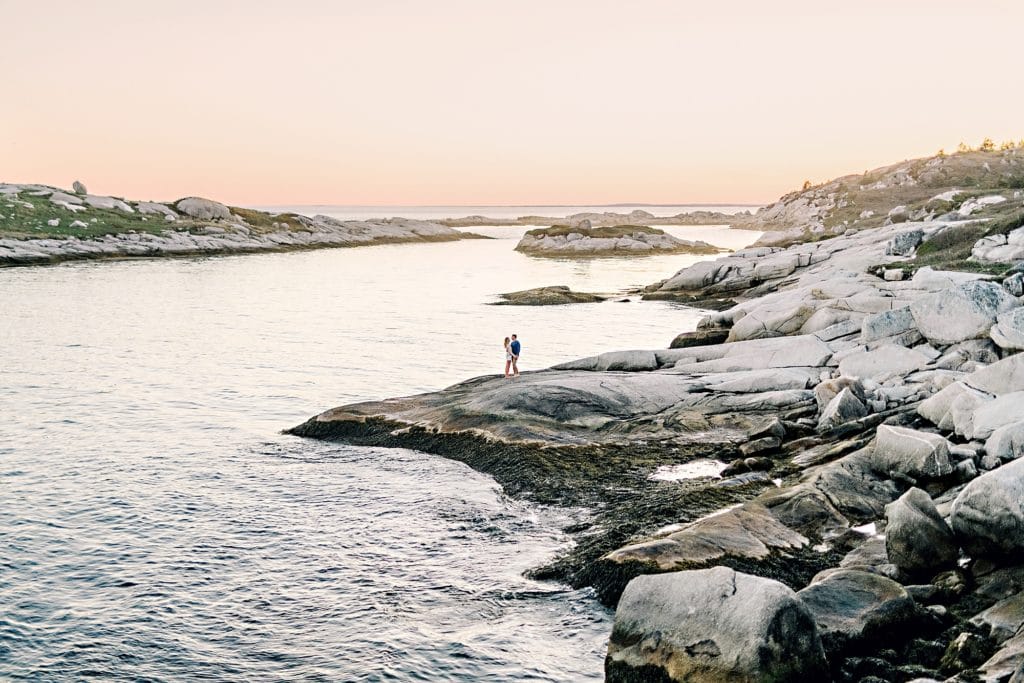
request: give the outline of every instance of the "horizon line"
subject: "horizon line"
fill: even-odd
[[[634,206],[659,208],[678,207],[756,207],[765,206],[774,202],[691,202],[669,203],[624,202],[610,203],[571,203],[562,203],[489,204],[483,203],[455,204],[352,204],[330,203],[294,203],[272,204],[254,204],[249,207],[256,209],[267,208],[295,207],[299,206],[308,207],[378,208],[389,208],[393,207],[410,208],[460,208],[475,207],[498,208],[549,208],[572,207],[621,208]]]

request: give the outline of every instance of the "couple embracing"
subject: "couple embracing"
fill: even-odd
[[[511,336],[504,339],[504,344],[506,359],[504,376],[507,378],[512,377],[518,377],[520,373],[517,365],[521,348],[521,344],[518,340],[517,335],[513,334]]]

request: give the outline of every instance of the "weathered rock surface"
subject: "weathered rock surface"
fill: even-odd
[[[792,590],[775,581],[747,575],[723,567],[657,576],[642,576],[632,580],[623,593],[617,612],[606,661],[606,681],[646,680],[767,683],[801,680],[827,680],[828,672],[822,646],[813,619]]]
[[[1024,308],[1018,307],[998,315],[995,325],[991,328],[990,333],[991,338],[1000,348],[1015,351],[1024,350]]]
[[[938,512],[930,496],[921,489],[912,488],[897,500],[886,507],[886,527],[885,546],[889,561],[905,572],[915,575],[926,574],[928,579],[940,570],[954,566],[959,556],[959,548],[952,531]]]
[[[1024,460],[1015,460],[972,481],[957,497],[953,503],[950,518],[951,526],[961,545],[970,556],[997,558],[1024,558]]]
[[[608,561],[620,564],[630,562],[653,563],[661,572],[707,566],[725,558],[764,559],[774,552],[798,549],[807,545],[808,539],[779,522],[765,507],[755,504],[748,505],[700,520],[662,537],[618,549],[606,557]]]
[[[191,197],[177,201],[176,207],[179,212],[190,217],[201,220],[226,220],[231,218],[231,210],[225,205],[215,201],[203,198]]]
[[[910,306],[918,330],[931,342],[943,344],[951,344],[966,340],[987,336],[998,315],[1018,306],[1019,302],[1001,287],[995,283],[974,281],[920,298]]]
[[[932,479],[949,475],[953,470],[949,457],[949,445],[947,440],[940,435],[887,425],[882,425],[877,430],[877,436],[872,459],[873,465],[878,471],[886,473],[896,472],[915,479]]]
[[[808,609],[816,622],[827,656],[832,657],[890,638],[899,639],[901,631],[919,619],[920,614],[916,605],[905,589],[897,582],[874,573],[852,569],[837,569],[798,592],[797,596]]]

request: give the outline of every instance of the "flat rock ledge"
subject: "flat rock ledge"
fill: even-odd
[[[588,226],[573,226],[557,225],[549,228],[540,228],[528,231],[516,246],[516,251],[533,256],[568,258],[603,256],[630,256],[660,254],[718,254],[726,250],[702,241],[692,241],[676,238],[659,229],[645,226],[625,225],[592,228]]]
[[[518,382],[484,376],[429,394],[346,406],[328,411],[291,430],[294,434],[376,445],[412,447],[453,457],[492,474],[511,494],[549,503],[591,507],[575,527],[576,546],[532,575],[592,587],[606,605],[619,607],[605,665],[608,681],[994,681],[1024,680],[1024,458],[1024,359],[1015,328],[1022,302],[1014,281],[995,282],[981,275],[920,268],[909,280],[871,275],[873,266],[904,257],[907,230],[924,240],[942,226],[930,223],[890,225],[784,249],[766,247],[695,264],[652,288],[700,297],[734,296],[737,305],[705,316],[696,331],[676,338],[673,349],[613,351],[525,374]]]
[[[602,295],[572,291],[568,286],[547,286],[498,295],[500,300],[492,305],[538,306],[561,305],[580,303],[594,303],[604,301],[609,297]]]

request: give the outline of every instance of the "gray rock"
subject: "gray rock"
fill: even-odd
[[[818,422],[817,429],[822,432],[830,430],[847,423],[866,416],[868,411],[863,402],[857,398],[850,388],[843,388],[827,405],[822,412]]]
[[[867,316],[863,319],[861,327],[861,341],[866,343],[907,332],[915,328],[914,318],[909,308],[905,307]]]
[[[924,234],[922,230],[918,229],[899,233],[892,238],[887,245],[885,251],[886,255],[909,255],[913,254],[917,247],[923,240]],[[890,212],[890,217],[897,215],[901,215],[899,211],[895,214]],[[905,210],[906,207],[896,207],[898,209],[902,208]]]
[[[902,376],[921,368],[928,364],[929,360],[926,355],[918,351],[895,345],[887,344],[870,351],[856,351],[844,357],[839,364],[839,370],[842,375],[853,377],[870,378],[880,382],[896,376]]]
[[[758,260],[754,266],[753,275],[756,279],[763,280],[774,279],[787,276],[795,271],[799,266],[799,259],[798,255],[786,252]]]
[[[969,428],[965,428],[964,435],[969,438],[980,439],[987,439],[996,429],[1024,420],[1024,392],[1013,392],[979,404],[974,408]]]
[[[88,193],[86,187],[80,181],[76,180],[73,183],[72,188],[75,194],[84,195]]]
[[[953,502],[950,518],[950,524],[962,546],[972,557],[1007,558],[1019,559],[1024,558],[1024,460],[1016,460],[993,471],[983,474],[969,483]]]
[[[134,209],[122,200],[113,197],[92,195],[85,195],[84,200],[85,203],[95,208],[112,210],[115,209],[128,213],[134,213]]]
[[[972,624],[989,628],[989,636],[998,643],[1002,643],[1014,636],[1024,623],[1024,591],[1001,600],[989,608],[978,614],[970,620]]]
[[[977,669],[983,683],[1000,683],[1004,681],[1011,683],[1021,683],[1024,679],[1024,674],[1021,670],[1024,665],[1024,631],[1004,642],[1001,648]]]
[[[907,592],[899,583],[877,574],[853,569],[838,569],[798,592],[797,596],[807,607],[817,624],[824,648],[828,657],[841,656],[852,648],[874,644],[899,635],[901,630],[913,624],[920,616],[919,608]]]
[[[931,498],[921,489],[911,488],[901,497],[886,507],[887,524],[885,534],[886,550],[889,561],[908,574],[934,573],[941,569],[954,566],[959,556],[959,550],[952,531],[937,511]]]
[[[958,381],[948,385],[921,403],[918,407],[918,414],[927,419],[941,429],[949,431],[956,431],[962,435],[966,430],[966,420],[973,418],[973,409],[991,397],[987,394]],[[960,430],[956,426],[956,417],[961,419]]]
[[[1016,354],[973,372],[964,379],[965,383],[978,390],[998,396],[1014,392],[1024,391],[1024,354]]]
[[[883,269],[883,279],[886,281],[900,281],[904,279],[904,271],[899,268],[894,268],[890,269]]]
[[[1024,273],[1018,272],[1009,276],[1002,281],[1003,287],[1012,295],[1016,297],[1024,296]]]
[[[953,469],[949,459],[949,445],[947,440],[939,435],[888,425],[880,425],[877,430],[877,436],[871,460],[873,468],[877,471],[885,474],[897,472],[915,479],[931,479],[943,477],[952,473]]]
[[[850,388],[856,398],[862,402],[866,401],[866,394],[863,382],[856,377],[839,377],[822,381],[814,387],[814,393],[819,408],[819,412],[824,410],[829,403],[845,388]]]
[[[1015,351],[1024,350],[1024,308],[1016,308],[1009,311],[1002,313],[997,316],[996,324],[990,329],[990,335],[993,341],[1001,348]]]
[[[801,304],[790,307],[786,307],[781,310],[769,309],[755,309],[737,321],[730,331],[728,338],[729,342],[791,335],[801,330],[804,325],[814,312],[813,308],[806,305]]]
[[[723,566],[711,569],[636,577],[627,586],[618,605],[606,661],[606,680],[612,682],[639,681],[655,674],[666,681],[759,681],[774,683],[796,680],[827,680],[828,672],[821,641],[810,613],[791,590],[777,581],[738,573]]]
[[[972,281],[922,297],[910,305],[918,329],[929,341],[941,344],[952,344],[969,339],[987,336],[998,315],[1020,305],[1018,301],[998,285],[990,282]]]
[[[1003,461],[1015,460],[1024,454],[1024,420],[1004,425],[994,430],[985,443],[986,457],[993,457]]]
[[[202,220],[222,220],[231,218],[231,213],[229,208],[225,205],[215,201],[207,199],[195,197],[191,197],[180,200],[176,203],[176,207],[179,212],[195,219]]]

